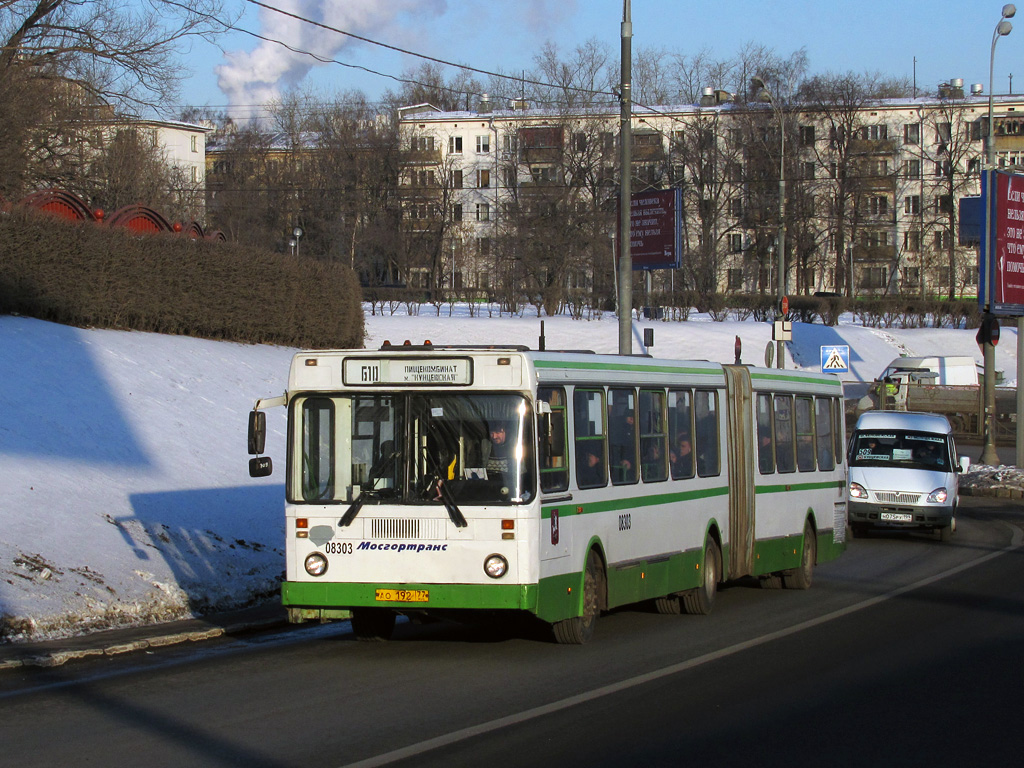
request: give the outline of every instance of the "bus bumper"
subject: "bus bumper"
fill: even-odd
[[[347,619],[351,608],[371,607],[387,608],[400,612],[461,609],[478,610],[521,610],[535,612],[537,605],[537,586],[516,584],[411,584],[287,582],[282,583],[282,604],[288,609],[289,621],[295,623],[307,620]],[[421,598],[414,600],[396,600],[380,599],[382,589],[390,596],[400,595]]]

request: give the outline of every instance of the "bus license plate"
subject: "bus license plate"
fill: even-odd
[[[881,521],[900,522],[912,522],[913,518],[912,514],[908,513],[896,513],[882,512],[880,516]]]
[[[429,591],[413,589],[409,590],[397,589],[377,589],[375,592],[375,601],[400,602],[429,602]]]

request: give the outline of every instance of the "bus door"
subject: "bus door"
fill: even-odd
[[[753,563],[755,508],[753,415],[751,379],[749,369],[744,366],[725,365],[727,392],[728,445],[727,450],[729,469],[730,503],[729,518],[729,578],[735,578],[753,573]]]

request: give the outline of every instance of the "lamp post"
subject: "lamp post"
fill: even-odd
[[[986,150],[986,171],[988,175],[988,195],[986,199],[985,257],[989,264],[995,263],[992,257],[992,221],[996,159],[995,158],[993,109],[994,59],[996,44],[999,37],[1009,35],[1013,25],[1007,20],[1015,15],[1016,10],[1014,4],[1005,4],[1002,9],[1001,18],[994,29],[990,52],[990,72],[988,106],[988,132]],[[980,458],[983,464],[998,465],[999,461],[995,446],[995,354],[995,350],[991,339],[985,338],[983,345],[984,374],[984,447]],[[990,291],[984,302],[986,309],[984,323],[991,327]],[[1021,425],[1018,417],[1018,464],[1020,464],[1021,444]],[[1020,413],[1020,390],[1018,386],[1018,413]],[[988,277],[986,284],[991,280],[991,270],[985,270]],[[1023,324],[1018,319],[1018,335]]]
[[[304,234],[304,230],[299,226],[295,226],[292,232],[294,239],[295,252],[296,258],[299,254],[299,242],[301,238]]]
[[[785,174],[785,137],[784,110],[767,87],[763,79],[755,76],[752,80],[752,84],[757,90],[757,101],[768,103],[778,118],[780,134],[779,187],[779,221],[777,237],[777,266],[778,272],[777,287],[779,306],[779,319],[784,319],[781,315],[781,306],[786,293],[785,245],[786,235],[785,212],[786,183]],[[780,338],[776,342],[777,368],[784,368],[784,342]]]
[[[618,351],[620,355],[632,355],[632,264],[630,246],[630,224],[632,145],[631,114],[632,109],[631,92],[631,50],[632,32],[630,0],[623,0],[623,19],[621,25],[620,62],[620,180],[618,306]]]

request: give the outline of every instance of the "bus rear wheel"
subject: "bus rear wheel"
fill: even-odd
[[[603,580],[603,570],[600,558],[595,551],[591,550],[588,555],[584,576],[583,614],[556,622],[553,626],[554,637],[559,644],[583,644],[589,641],[593,636],[597,619],[600,611],[600,597]]]
[[[352,611],[351,624],[353,632],[357,640],[364,641],[386,641],[391,639],[396,621],[396,615],[394,611],[376,608],[359,608]]]
[[[682,598],[686,613],[697,615],[706,615],[710,613],[714,605],[717,593],[717,586],[720,576],[720,559],[718,546],[714,540],[709,540],[705,548],[703,570],[703,576],[701,585],[695,589],[687,591]]]
[[[784,573],[783,578],[784,586],[789,589],[808,589],[811,585],[813,577],[813,571],[816,560],[816,539],[812,526],[807,522],[804,531],[800,567]]]

